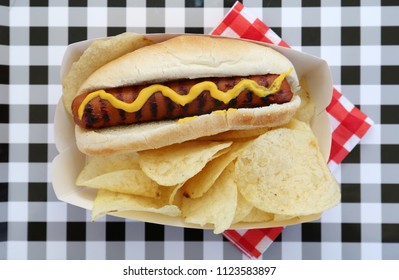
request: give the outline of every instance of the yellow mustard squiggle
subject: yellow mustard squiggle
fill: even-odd
[[[273,82],[269,88],[259,85],[255,81],[248,79],[243,79],[231,89],[226,92],[220,91],[217,87],[215,83],[208,81],[204,81],[196,84],[192,87],[187,95],[180,95],[169,87],[159,84],[150,85],[140,91],[137,98],[131,103],[127,103],[118,99],[114,96],[104,90],[99,90],[88,94],[82,102],[78,109],[78,116],[80,120],[83,118],[84,110],[88,103],[94,98],[99,97],[110,102],[112,106],[118,109],[121,109],[129,113],[136,112],[140,110],[151,96],[157,92],[161,92],[164,96],[169,98],[176,103],[183,106],[193,101],[204,91],[209,91],[212,97],[227,104],[233,99],[237,97],[240,93],[246,89],[250,90],[258,96],[261,97],[265,97],[271,94],[278,92],[284,79],[289,75],[292,69],[279,75]]]

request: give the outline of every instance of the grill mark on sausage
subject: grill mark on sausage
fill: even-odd
[[[202,92],[198,97],[198,101],[197,106],[198,114],[203,114],[204,110],[205,110],[205,106],[206,102],[205,96]]]
[[[232,108],[236,108],[237,106],[237,101],[238,103],[237,98],[235,98],[233,99],[228,103],[228,107]]]
[[[133,114],[135,114],[135,118],[138,120],[139,120],[143,117],[142,116],[141,110],[137,111]]]
[[[121,122],[124,122],[126,119],[126,112],[124,110],[120,109],[118,109],[119,117]],[[118,88],[117,93],[116,91],[116,96],[119,100],[124,101],[124,96],[123,92],[121,88]]]
[[[175,104],[170,98],[166,98],[165,100],[166,106],[168,113],[172,113],[173,112],[175,108],[174,104]]]
[[[101,99],[100,98],[101,114],[102,120],[107,123],[108,122],[110,121],[110,118],[108,113],[107,106],[108,101]]]
[[[154,118],[156,118],[158,114],[158,110],[157,95],[159,95],[159,93],[155,93],[155,94],[151,96],[147,102],[149,102],[150,106],[151,116]]]
[[[90,102],[86,107],[84,112],[87,126],[88,127],[90,128],[91,127],[95,124],[97,120],[94,114],[93,113],[93,108]]]
[[[219,109],[224,103],[223,102],[216,99],[213,99],[215,108]]]
[[[120,109],[118,109],[120,120],[124,122],[126,119],[126,112],[124,110]]]
[[[225,84],[226,80],[226,78],[223,78],[214,80],[213,81],[216,85],[218,89],[223,91],[227,91],[225,86],[222,86]],[[216,99],[212,99],[214,100],[214,105],[216,109],[221,109],[224,104],[223,102]],[[208,92],[209,96],[211,96],[209,90]]]
[[[270,105],[270,100],[269,96],[266,96],[261,98],[262,102],[266,105]]]
[[[245,103],[250,104],[252,103],[253,99],[253,92],[249,90],[248,91],[246,98]]]

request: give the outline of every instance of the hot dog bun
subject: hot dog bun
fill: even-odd
[[[243,76],[263,74],[281,74],[291,70],[290,74],[285,78],[289,83],[294,96],[290,102],[279,105],[274,104],[261,108],[229,110],[198,116],[182,123],[175,120],[170,120],[90,130],[76,126],[75,132],[78,148],[84,153],[90,155],[102,155],[130,150],[137,151],[152,149],[216,134],[230,130],[241,130],[259,127],[273,127],[285,124],[292,118],[300,105],[300,99],[296,94],[299,89],[299,82],[293,65],[287,58],[271,48],[248,42],[234,39],[209,37],[205,36],[182,35],[160,43],[144,47],[115,59],[99,68],[86,79],[71,99],[78,95],[101,89],[149,83],[159,83],[172,80],[214,77]]]

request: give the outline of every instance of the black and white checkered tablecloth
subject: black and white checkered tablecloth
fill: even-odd
[[[91,1],[41,0],[0,0],[0,259],[242,259],[246,258],[231,243],[210,231],[187,229],[156,225],[110,217],[91,223],[89,212],[57,200],[51,185],[51,162],[57,153],[53,135],[53,119],[56,105],[61,95],[59,72],[64,50],[68,44],[89,38],[118,34],[127,30],[142,33],[209,33],[220,21],[235,1],[192,0],[188,1],[160,0]],[[320,221],[288,227],[264,254],[264,259],[399,259],[399,16],[399,1],[391,0],[310,0],[306,1],[256,0],[244,1],[244,5],[260,18],[294,48],[324,58],[330,64],[335,87],[372,119],[376,123],[335,173],[342,186],[342,203],[324,214]]]

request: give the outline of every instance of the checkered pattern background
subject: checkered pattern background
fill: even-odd
[[[66,46],[70,43],[90,38],[117,34],[127,30],[142,33],[208,33],[218,25],[235,1],[192,0],[188,1],[128,1],[44,1],[0,0],[0,259],[246,259],[244,255],[226,239],[209,231],[169,227],[108,217],[95,223],[90,223],[90,213],[57,200],[51,186],[51,162],[57,153],[53,136],[53,116],[61,91],[59,76],[60,64]],[[335,170],[334,174],[342,184],[342,203],[324,214],[319,221],[287,227],[263,255],[263,259],[399,259],[399,89],[399,1],[368,1],[308,0],[278,1],[256,0],[242,2],[251,12],[262,20],[291,47],[324,58],[330,65],[335,87],[376,123],[361,141]]]

